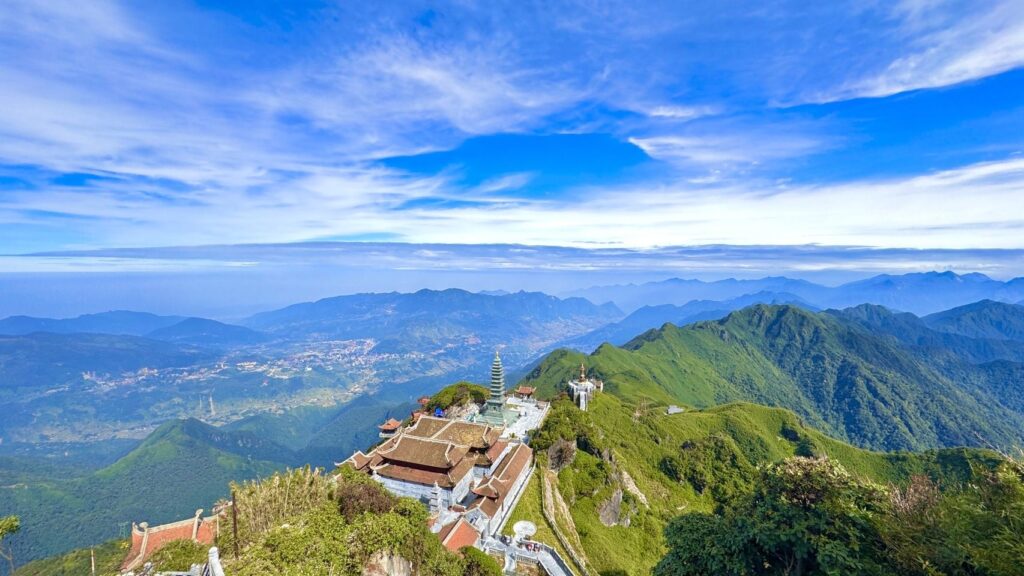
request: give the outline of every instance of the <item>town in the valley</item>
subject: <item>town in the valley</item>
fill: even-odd
[[[416,499],[430,510],[429,527],[449,550],[458,551],[467,546],[478,548],[498,559],[507,574],[527,573],[571,576],[570,561],[549,545],[531,540],[543,518],[521,520],[506,530],[509,519],[523,494],[534,468],[534,454],[528,443],[531,433],[542,426],[550,404],[535,398],[536,389],[522,385],[508,393],[500,355],[496,352],[491,366],[489,396],[481,407],[471,402],[466,406],[427,413],[428,396],[420,399],[420,408],[403,421],[391,418],[378,426],[381,442],[366,452],[358,451],[337,463],[368,475],[393,494]],[[205,518],[200,509],[192,518],[152,528],[145,523],[132,525],[132,547],[122,566],[122,574],[147,574],[147,559],[162,546],[173,541],[188,539],[211,546],[209,563],[193,569],[193,575],[222,575],[215,544],[221,511]],[[584,411],[595,394],[604,390],[602,381],[588,376],[583,364],[578,376],[565,383],[566,394]]]

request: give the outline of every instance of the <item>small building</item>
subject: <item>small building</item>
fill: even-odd
[[[418,398],[417,403],[423,408],[424,408],[429,404],[431,400],[431,396],[420,396],[422,397]]]
[[[668,405],[666,412],[667,415],[674,415],[684,413],[685,409],[680,407],[676,405]]]
[[[536,388],[528,386],[521,385],[514,390],[514,397],[525,400],[533,399],[533,397],[536,392]]]
[[[438,536],[444,546],[453,552],[457,552],[462,548],[468,546],[475,546],[480,540],[480,533],[465,517],[460,515],[457,519],[441,527],[438,532]]]
[[[402,422],[390,417],[386,422],[378,426],[379,432],[379,437],[384,438],[390,438],[394,436],[401,427]]]
[[[580,369],[580,374],[577,380],[570,380],[567,385],[570,396],[580,409],[586,411],[589,403],[595,393],[602,392],[604,384],[601,380],[587,377],[585,365],[581,362]]]

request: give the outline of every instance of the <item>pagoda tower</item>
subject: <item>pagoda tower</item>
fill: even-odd
[[[517,414],[506,409],[506,395],[504,370],[499,353],[496,351],[491,367],[491,381],[489,389],[490,395],[481,411],[474,421],[496,426],[506,426],[515,421]]]
[[[505,400],[505,385],[504,370],[499,353],[496,351],[491,367],[491,372],[490,397],[487,401],[488,405],[494,405],[499,408],[504,406]]]

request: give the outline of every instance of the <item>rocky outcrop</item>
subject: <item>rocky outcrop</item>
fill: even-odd
[[[603,502],[600,506],[598,511],[600,522],[606,526],[612,526],[619,525],[621,517],[623,498],[623,489],[617,488],[609,499]],[[627,517],[623,525],[628,526],[629,522]]]
[[[412,562],[402,557],[389,552],[377,552],[368,562],[362,573],[362,576],[414,576],[414,571]]]

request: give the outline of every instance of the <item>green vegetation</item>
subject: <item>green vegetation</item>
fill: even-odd
[[[158,570],[187,572],[193,565],[206,563],[208,556],[208,548],[196,542],[189,540],[178,540],[170,543],[162,547],[147,560]]]
[[[663,408],[644,402],[630,403],[606,393],[597,395],[585,413],[564,398],[555,401],[546,422],[533,441],[541,465],[557,464],[551,453],[556,452],[560,460],[557,488],[568,505],[585,554],[598,573],[647,574],[666,553],[665,528],[675,517],[688,512],[710,512],[755,488],[758,468],[785,460],[801,451],[828,456],[848,469],[855,477],[883,485],[905,483],[914,475],[924,475],[943,485],[959,485],[975,478],[975,471],[995,469],[1002,460],[993,452],[964,449],[947,449],[918,453],[880,453],[859,449],[829,437],[805,425],[798,416],[786,410],[744,403],[735,403],[668,416]],[[539,506],[525,493],[512,518],[533,520],[541,529],[539,538],[547,538]],[[557,448],[564,439],[576,447],[572,452]]]
[[[914,477],[907,487],[889,489],[855,478],[834,460],[796,457],[762,468],[752,489],[727,501],[715,514],[689,513],[675,519],[666,531],[671,552],[655,568],[655,576],[742,575],[816,575],[845,574],[930,576],[960,574],[1012,575],[1024,573],[1024,472],[1009,462],[993,470],[982,470],[974,483],[942,489],[926,476]]]
[[[465,569],[464,576],[502,576],[502,566],[494,559],[484,552],[475,548],[466,546],[460,549],[460,553],[463,557],[465,561]]]
[[[0,490],[0,509],[20,514],[23,522],[22,531],[12,541],[16,556],[24,560],[40,558],[117,537],[121,523],[146,521],[153,525],[189,517],[198,508],[208,508],[219,499],[228,495],[228,485],[232,480],[267,476],[287,464],[273,460],[275,453],[288,451],[248,434],[227,432],[194,420],[168,422],[155,431],[138,447],[112,465],[78,478],[63,479],[59,476]]]
[[[552,528],[545,518],[542,512],[541,478],[536,471],[531,477],[516,507],[511,513],[503,531],[504,535],[514,536],[513,527],[516,522],[523,520],[533,522],[537,528],[537,532],[531,539],[546,544],[557,550],[560,555],[568,561],[569,555],[556,537]]]
[[[15,576],[81,576],[90,574],[92,560],[91,555],[95,553],[96,569],[96,574],[102,576],[110,576],[118,573],[122,562],[128,553],[130,546],[130,542],[126,540],[112,540],[91,548],[81,548],[56,556],[31,562],[21,567],[15,572]]]
[[[974,303],[929,315],[923,318],[924,323],[937,330],[977,338],[986,338],[1024,341],[1024,306],[1004,303],[991,300],[982,300]]]
[[[461,381],[444,388],[432,396],[425,409],[431,412],[438,407],[444,410],[454,407],[466,406],[471,402],[478,404],[483,404],[489,396],[488,390],[481,386],[465,381]]]
[[[492,574],[493,565],[474,555],[463,557],[447,551],[427,526],[428,512],[422,504],[411,499],[394,497],[370,478],[343,467],[333,479],[309,468],[278,474],[264,480],[235,485],[240,555],[236,560],[226,553],[225,571],[240,576],[279,574],[284,576],[321,574],[360,575],[371,563],[381,567],[405,565],[423,574],[453,576],[471,573]],[[225,551],[234,549],[230,521],[219,544]]]
[[[5,517],[0,517],[0,558],[7,561],[10,572],[14,572],[14,560],[13,551],[5,549],[3,541],[7,536],[17,533],[20,529],[20,519],[16,516],[7,516]]]
[[[776,574],[810,575],[815,574],[853,574],[878,575],[887,573],[882,540],[873,519],[883,511],[884,492],[880,487],[854,478],[834,460],[795,457],[763,468],[749,492],[728,502],[719,514],[689,513],[675,519],[666,531],[671,551],[654,569],[657,576]]]
[[[734,401],[747,401],[788,408],[801,416],[807,424],[858,445],[879,449],[915,449],[978,444],[978,436],[1003,447],[1021,441],[1024,415],[1002,401],[982,371],[974,370],[969,381],[941,371],[939,363],[927,361],[922,350],[910,350],[886,335],[873,333],[854,321],[830,313],[814,313],[791,306],[758,305],[733,313],[723,320],[699,323],[680,328],[669,324],[641,335],[622,348],[604,344],[589,357],[563,350],[550,354],[525,380],[539,388],[542,395],[555,396],[585,358],[590,373],[604,379],[607,391],[630,402],[657,405],[672,403],[702,408]],[[945,359],[955,351],[943,349],[934,354]]]

